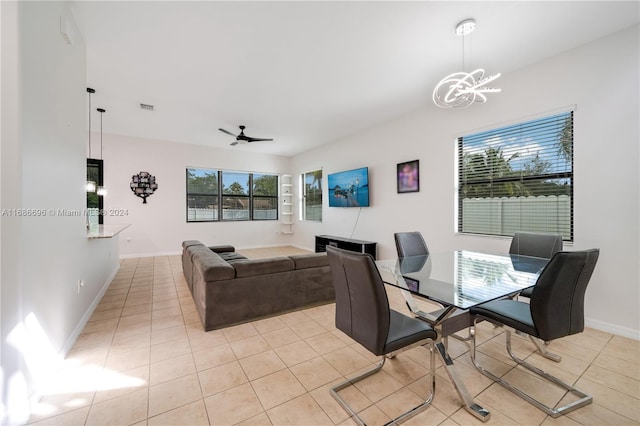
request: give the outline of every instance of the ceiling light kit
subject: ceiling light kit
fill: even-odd
[[[465,19],[456,26],[455,34],[463,38],[463,71],[450,74],[441,80],[436,86],[433,92],[433,100],[436,105],[442,108],[465,108],[475,103],[485,103],[487,100],[485,93],[496,93],[501,91],[501,89],[489,87],[485,85],[500,77],[501,73],[498,73],[485,77],[485,69],[479,68],[470,72],[465,72],[465,39],[475,30],[476,24],[474,19]]]

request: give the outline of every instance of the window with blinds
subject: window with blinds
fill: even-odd
[[[565,241],[573,241],[573,111],[491,130],[458,137],[458,231],[464,233],[511,236],[518,231],[562,234]]]

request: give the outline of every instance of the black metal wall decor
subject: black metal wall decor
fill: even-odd
[[[135,195],[143,199],[143,204],[146,204],[147,202],[146,198],[151,195],[156,191],[158,187],[155,176],[152,175],[144,171],[142,171],[136,175],[132,175],[132,180],[130,184],[131,189]]]

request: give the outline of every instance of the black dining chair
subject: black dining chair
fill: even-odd
[[[510,254],[529,256],[550,259],[555,253],[563,250],[563,242],[562,235],[554,234],[549,234],[522,232],[516,232],[513,236],[509,250]],[[522,290],[519,295],[530,299],[533,287]]]
[[[556,252],[539,276],[532,292],[530,303],[511,299],[502,299],[481,304],[471,308],[470,312],[473,318],[471,356],[474,364],[480,372],[537,407],[554,418],[591,403],[593,398],[568,384],[519,358],[514,355],[511,348],[511,329],[545,341],[549,341],[582,332],[584,328],[584,298],[586,289],[595,267],[599,254],[599,249],[571,252]],[[578,397],[578,399],[562,406],[554,408],[548,406],[481,366],[476,357],[476,325],[479,320],[487,320],[497,324],[507,326],[506,335],[506,348],[509,355],[515,362]]]
[[[510,245],[509,252],[511,254],[537,257],[542,258],[549,259],[556,253],[563,250],[563,240],[562,235],[556,234],[535,233],[525,232],[515,232]],[[549,351],[546,348],[549,342],[545,342],[543,347],[537,340],[530,336],[529,338],[536,348],[539,353],[545,357],[556,362],[560,362],[562,357]],[[517,297],[523,297],[530,298],[534,287],[529,287],[521,291]]]
[[[426,268],[430,268],[428,260],[429,250],[425,241],[422,235],[419,231],[414,231],[410,232],[404,232],[394,233],[394,239],[399,260],[400,273],[413,272],[422,269],[426,264]],[[408,291],[402,291],[402,295],[405,300],[408,309],[416,316],[420,309],[413,297]],[[463,337],[453,334],[453,337],[462,341],[469,340],[469,337]]]
[[[434,341],[437,337],[437,332],[426,322],[406,316],[390,308],[384,284],[372,257],[368,254],[353,252],[327,246],[327,254],[335,288],[336,300],[336,314],[335,319],[336,327],[376,356],[382,357],[375,367],[353,378],[347,380],[331,388],[330,393],[333,397],[352,417],[360,425],[366,424],[337,392],[381,370],[387,357],[392,358],[397,352],[419,345],[427,345],[430,352],[430,369],[429,394],[422,403],[397,417],[389,423],[398,423],[411,417],[429,406],[433,400],[435,385]]]
[[[402,232],[393,234],[397,250],[398,257],[401,258],[415,256],[425,256],[429,254],[429,250],[421,233],[417,231],[412,232]]]

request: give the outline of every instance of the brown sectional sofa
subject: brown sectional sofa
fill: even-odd
[[[216,329],[307,307],[333,302],[336,298],[326,253],[315,253],[263,259],[247,259],[235,252],[234,247],[229,245],[208,247],[196,240],[183,241],[182,265],[185,278],[195,303],[205,331]]]

